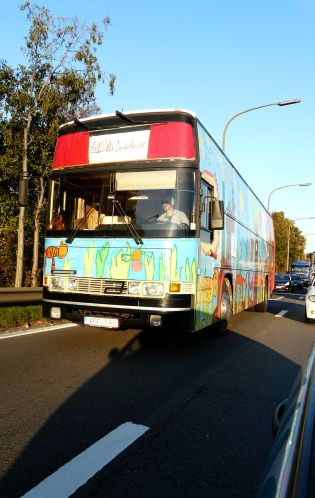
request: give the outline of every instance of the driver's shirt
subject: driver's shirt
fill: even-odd
[[[157,221],[172,223],[179,224],[177,225],[184,224],[189,225],[189,222],[187,217],[185,213],[174,209],[173,213],[170,217],[166,215],[168,214],[164,213],[157,218]]]

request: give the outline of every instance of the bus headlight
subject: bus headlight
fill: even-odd
[[[151,282],[149,283],[144,283],[143,286],[143,295],[146,296],[153,296],[157,297],[165,295],[164,294],[164,284],[162,283]]]
[[[129,282],[128,285],[128,294],[135,295],[140,295],[141,287],[141,286],[140,282]]]
[[[77,279],[69,278],[68,281],[68,289],[69,291],[73,291],[77,290]]]
[[[65,285],[65,281],[64,278],[60,277],[52,277],[51,280],[51,289],[56,290],[63,290]]]
[[[311,295],[307,298],[312,302],[315,302],[315,295]]]

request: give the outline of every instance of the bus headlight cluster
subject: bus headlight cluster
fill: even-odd
[[[164,285],[163,283],[151,282],[149,283],[144,283],[143,286],[143,295],[146,296],[154,296],[158,297],[159,296],[163,296],[164,292]]]
[[[73,291],[77,290],[77,279],[73,278],[69,278],[68,281],[68,289],[69,291]]]
[[[312,302],[315,302],[315,295],[311,295],[307,298]]]
[[[140,295],[141,293],[141,283],[139,282],[129,282],[128,285],[128,294],[135,295]]]
[[[128,282],[128,294],[135,296],[141,296],[160,297],[164,295],[164,284],[160,282],[141,282],[136,281],[132,282]]]
[[[62,277],[51,277],[50,282],[49,288],[52,290],[60,290],[65,291],[67,290],[71,292],[72,291],[76,291],[77,289],[77,279],[73,278],[69,278],[69,279]]]

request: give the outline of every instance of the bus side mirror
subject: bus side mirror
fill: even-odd
[[[210,218],[209,223],[209,228],[212,230],[222,230],[224,227],[224,202],[222,201],[212,199],[209,203]]]
[[[28,179],[26,178],[22,178],[19,182],[19,187],[18,202],[19,206],[24,207],[26,207],[28,202]]]

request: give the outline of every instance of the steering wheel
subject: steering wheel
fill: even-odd
[[[157,217],[158,219],[159,215],[154,215],[148,218],[143,222],[144,224],[151,223],[151,224],[154,223],[164,223],[160,221],[157,221]]]

